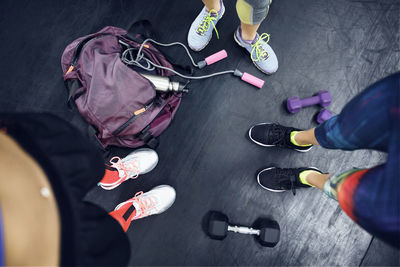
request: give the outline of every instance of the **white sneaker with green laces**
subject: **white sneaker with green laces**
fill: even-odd
[[[243,41],[241,33],[241,29],[239,26],[234,35],[234,39],[238,44],[246,49],[250,54],[252,60],[254,64],[258,69],[266,74],[272,74],[276,72],[278,68],[278,61],[276,55],[271,47],[268,43],[270,39],[270,35],[266,33],[260,34],[262,35],[257,34],[254,40],[250,41],[244,40]]]
[[[224,13],[225,8],[221,0],[220,4],[221,6],[220,11],[212,10],[208,11],[205,6],[203,8],[199,14],[193,22],[189,30],[187,40],[188,38],[188,44],[191,49],[195,51],[199,51],[203,49],[207,46],[211,39],[213,30],[216,32],[217,38],[219,38],[219,35],[216,26],[218,22],[222,17]]]

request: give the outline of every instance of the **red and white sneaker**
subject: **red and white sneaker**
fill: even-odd
[[[111,190],[119,186],[120,184],[129,179],[136,179],[140,174],[144,174],[149,172],[155,168],[158,162],[158,155],[154,150],[143,148],[134,151],[122,159],[118,157],[111,158],[110,163],[110,169],[106,168],[105,174],[101,181],[97,184],[106,190]]]
[[[128,200],[117,205],[113,212],[108,213],[120,223],[122,227],[125,232],[127,231],[132,221],[145,217],[161,213],[167,210],[174,202],[176,197],[176,193],[173,187],[166,185],[160,185],[145,193],[141,192],[136,193],[134,197]]]

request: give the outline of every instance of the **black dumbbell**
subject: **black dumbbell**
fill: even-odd
[[[273,247],[279,242],[280,236],[280,229],[279,225],[276,221],[264,218],[257,219],[253,227],[258,227],[255,229],[243,226],[235,226],[229,225],[228,217],[224,214],[220,212],[215,211],[211,211],[209,215],[207,227],[207,233],[210,238],[218,240],[223,240],[227,235],[229,231],[237,233],[254,235],[256,240],[263,246],[269,247]]]

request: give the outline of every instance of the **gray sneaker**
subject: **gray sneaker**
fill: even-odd
[[[278,68],[278,61],[276,55],[273,50],[268,44],[270,37],[270,35],[266,33],[259,35],[257,32],[256,38],[252,41],[247,41],[242,39],[241,33],[241,29],[239,26],[234,35],[234,39],[238,44],[246,49],[250,53],[252,61],[259,70],[267,74],[271,74],[276,72]]]
[[[224,13],[225,8],[221,0],[221,7],[219,12],[213,9],[208,12],[205,6],[200,13],[193,22],[189,30],[188,35],[188,44],[191,49],[195,51],[199,51],[203,49],[207,46],[210,41],[212,37],[213,28],[217,34],[217,38],[219,38],[218,32],[216,28],[216,24],[222,17]]]

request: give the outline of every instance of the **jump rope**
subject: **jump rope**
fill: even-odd
[[[194,67],[201,69],[207,66],[217,62],[227,57],[228,56],[226,51],[222,50],[207,57],[203,60],[196,63],[190,53],[187,47],[183,43],[177,42],[168,43],[166,44],[158,42],[152,39],[148,38],[143,41],[139,48],[133,48],[128,44],[120,40],[118,41],[122,44],[128,48],[121,54],[121,59],[125,64],[135,66],[147,71],[152,71],[157,68],[167,70],[183,78],[190,80],[196,80],[205,79],[216,76],[228,74],[232,74],[235,76],[239,77],[244,81],[258,88],[262,88],[264,81],[248,73],[239,71],[238,69],[233,70],[229,70],[223,71],[201,76],[190,76],[182,74],[168,67],[162,66],[155,63],[145,56],[145,55],[142,51],[145,46],[146,48],[146,43],[150,42],[160,46],[168,47],[178,45],[183,47],[191,62]],[[136,57],[134,54],[137,50]]]

